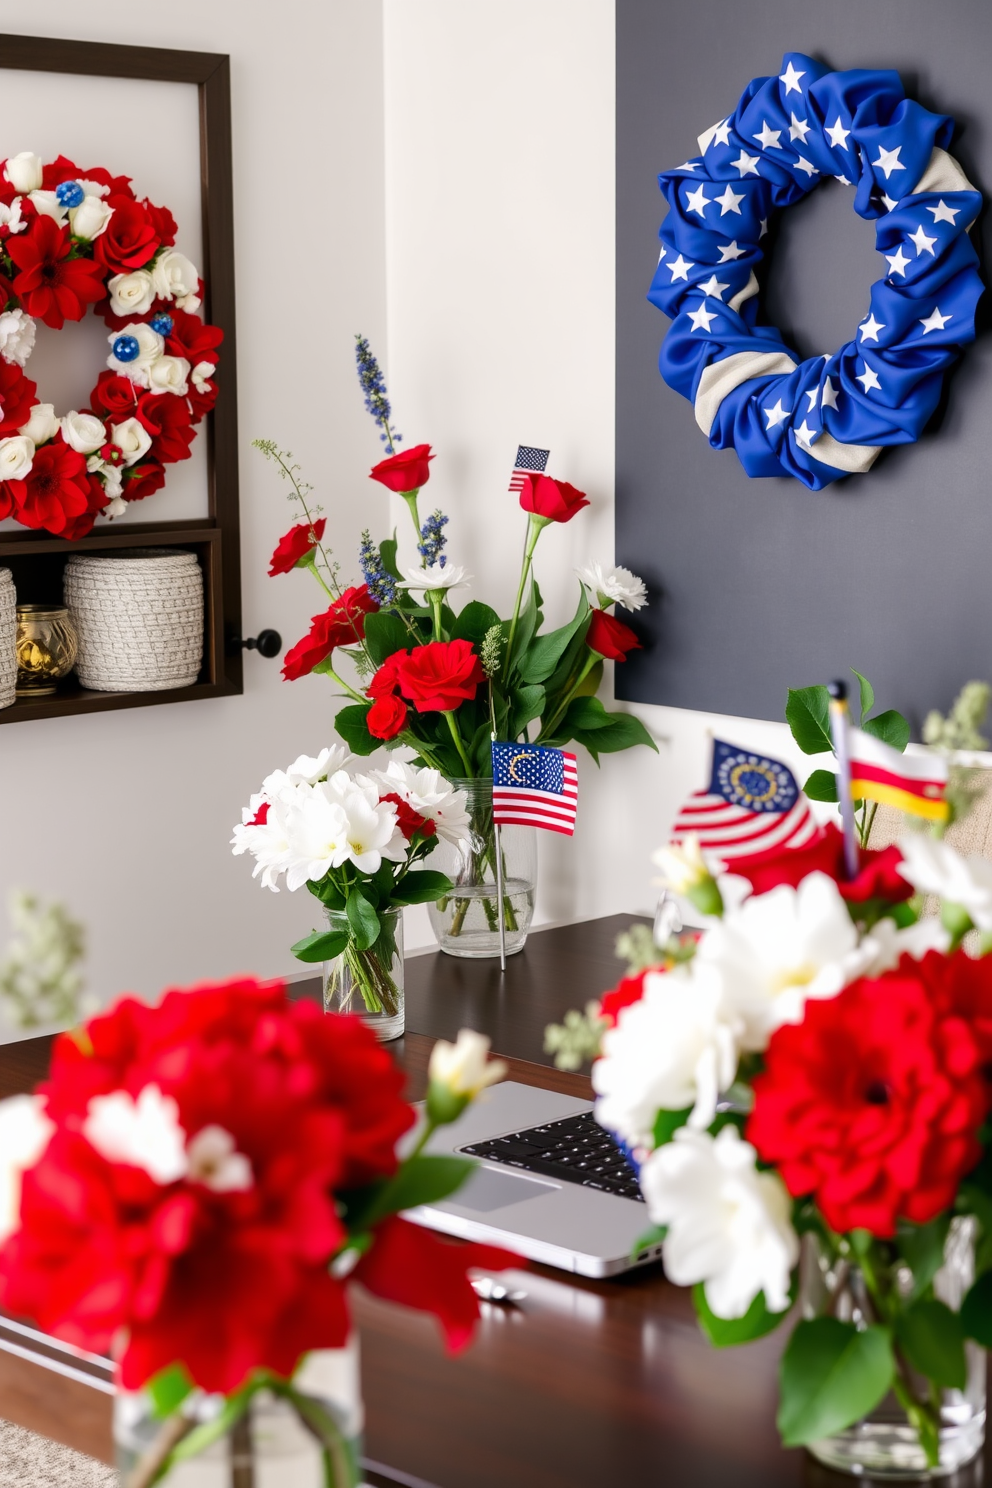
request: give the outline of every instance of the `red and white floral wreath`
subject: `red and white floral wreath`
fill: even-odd
[[[4,161],[0,194],[0,516],[74,540],[91,531],[97,514],[112,517],[165,484],[164,466],[188,458],[198,424],[217,399],[215,376],[222,331],[198,318],[204,285],[192,263],[174,247],[177,227],[169,210],[136,197],[128,177],[114,176],[101,166],[83,170],[61,155],[48,165],[28,151]],[[37,386],[23,371],[35,343],[36,318],[57,331],[68,321],[80,321],[91,304],[110,328],[111,353],[85,408],[58,416],[52,404],[37,400]]]

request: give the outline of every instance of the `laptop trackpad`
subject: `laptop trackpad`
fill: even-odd
[[[488,1212],[557,1191],[559,1185],[519,1177],[482,1167],[474,1172],[463,1188],[454,1194],[448,1202],[455,1204],[459,1207],[479,1212]]]

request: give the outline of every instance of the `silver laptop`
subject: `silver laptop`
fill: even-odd
[[[433,1153],[458,1153],[478,1158],[481,1166],[451,1198],[408,1211],[406,1217],[428,1227],[463,1238],[504,1245],[530,1259],[590,1277],[608,1277],[660,1258],[660,1243],[634,1249],[651,1224],[633,1170],[592,1115],[592,1103],[507,1080],[493,1087],[454,1124],[438,1129],[426,1149]]]

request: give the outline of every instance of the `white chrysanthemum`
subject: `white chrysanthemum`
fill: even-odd
[[[292,891],[311,881],[319,881],[329,870],[350,862],[362,873],[371,875],[378,871],[383,859],[400,862],[407,856],[408,846],[397,826],[396,807],[390,803],[380,803],[374,788],[365,791],[342,770],[326,781],[312,786],[301,786],[286,808],[286,821],[290,847],[290,859],[287,869],[287,887]]]
[[[249,807],[243,810],[243,823],[234,827],[234,835],[231,841],[233,855],[249,853],[257,860],[252,877],[259,877],[261,885],[275,892],[279,891],[278,881],[288,869],[295,856],[287,822],[287,812],[296,792],[306,787],[294,787],[282,793],[279,797],[270,799],[262,795],[252,795]],[[265,815],[265,821],[255,820],[261,812]]]
[[[264,779],[262,785],[262,796],[274,800],[287,788],[302,784],[313,784],[343,769],[352,757],[345,745],[337,743],[322,749],[316,758],[302,754],[285,770],[276,770]]]
[[[24,367],[35,345],[36,333],[36,321],[19,309],[0,312],[0,355],[8,363]]]
[[[374,771],[371,777],[385,793],[395,793],[408,803],[414,811],[435,823],[438,837],[456,847],[466,844],[471,837],[471,821],[466,809],[467,797],[465,792],[454,789],[449,782],[438,770],[430,768],[417,768],[396,759],[391,759],[386,769]]]
[[[606,569],[598,562],[592,562],[574,570],[582,583],[597,596],[600,606],[604,608],[607,603],[617,603],[632,611],[642,608],[647,602],[647,590],[643,581],[624,566],[616,566]]]
[[[45,1114],[43,1099],[32,1095],[18,1095],[0,1102],[0,1244],[19,1227],[22,1174],[40,1159],[56,1127]]]
[[[699,970],[693,961],[687,969],[646,974],[643,999],[621,1010],[616,1026],[604,1035],[601,1055],[592,1068],[592,1083],[597,1094],[596,1119],[632,1146],[651,1145],[658,1109],[677,1110],[693,1107],[690,1123],[704,1129],[714,1117],[718,1095],[732,1083],[737,1068],[739,1027],[724,1013],[720,980],[707,969]]]
[[[920,893],[935,895],[948,903],[961,906],[967,911],[977,928],[983,931],[992,930],[992,863],[976,855],[965,858],[947,843],[919,834],[912,834],[900,840],[899,847],[903,860],[897,871]]]
[[[405,579],[399,583],[399,587],[411,590],[439,592],[467,588],[472,576],[461,566],[438,561],[422,568],[410,568],[405,570]]]
[[[861,943],[861,950],[871,953],[871,960],[861,973],[872,978],[895,968],[904,954],[919,961],[932,950],[945,955],[950,946],[951,936],[938,919],[933,917],[924,918],[904,928],[898,928],[891,918],[886,917],[876,923]]]
[[[709,967],[719,979],[726,1016],[741,1020],[743,1049],[763,1051],[772,1032],[783,1024],[800,1022],[806,999],[833,997],[849,982],[863,973],[873,960],[874,946],[859,946],[857,931],[834,881],[819,871],[806,877],[797,888],[781,885],[767,893],[750,897],[710,928],[699,943],[693,968]]]
[[[713,1312],[726,1319],[741,1318],[761,1290],[771,1311],[783,1311],[788,1307],[791,1272],[799,1257],[799,1242],[790,1220],[791,1200],[777,1175],[757,1171],[755,1150],[729,1125],[716,1136],[682,1127],[672,1141],[653,1151],[641,1168],[641,1186],[652,1221],[669,1226],[662,1251],[667,1278],[679,1286],[703,1282],[707,1301]]]

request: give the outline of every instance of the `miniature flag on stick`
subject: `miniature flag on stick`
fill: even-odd
[[[830,726],[834,752],[838,766],[838,787],[843,833],[846,876],[851,881],[857,876],[860,862],[854,816],[854,798],[850,790],[851,776],[851,730],[846,681],[840,679],[828,684]]]
[[[932,821],[946,821],[950,813],[945,793],[948,776],[947,760],[941,755],[929,752],[924,756],[902,754],[880,740],[856,728],[849,729],[850,747],[850,792],[853,800],[866,799],[895,807],[903,812]]]
[[[736,857],[752,856],[768,850],[804,846],[816,833],[817,825],[791,771],[780,762],[714,738],[711,777],[708,789],[693,794],[682,808],[671,833],[671,842],[682,843],[690,833],[697,837],[701,848],[726,864]]]
[[[514,467],[508,488],[511,493],[519,494],[522,490],[527,476],[532,473],[545,473],[550,451],[533,447],[519,446]]]
[[[493,776],[493,820],[498,825],[522,825],[539,827],[568,835],[574,835],[578,796],[576,756],[569,752],[543,746],[492,741]]]

